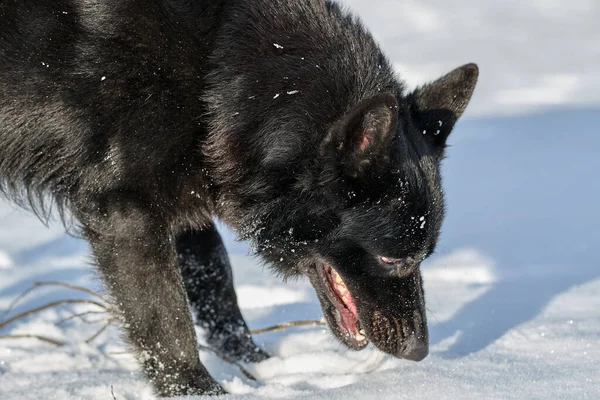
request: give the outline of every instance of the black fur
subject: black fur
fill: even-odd
[[[363,347],[340,328],[322,271],[330,265],[340,274],[356,303],[360,327],[377,347],[396,356],[419,360],[427,354],[427,331],[419,262],[433,251],[443,216],[443,200],[438,169],[447,136],[466,107],[479,74],[476,65],[469,64],[412,93],[407,93],[371,36],[353,16],[327,0],[203,0],[0,0],[0,190],[8,197],[44,216],[54,204],[62,214],[67,209],[92,247],[100,273],[123,318],[125,332],[159,395],[223,393],[199,361],[191,316],[185,300],[189,298],[198,323],[208,330],[210,343],[232,357],[256,362],[267,357],[252,341],[238,309],[228,260],[211,218],[219,217],[231,226],[285,277],[304,273],[313,283],[333,332],[351,348]]]

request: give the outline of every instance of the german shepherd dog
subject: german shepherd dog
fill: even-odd
[[[439,168],[448,135],[470,100],[479,73],[476,64],[465,65],[409,93],[376,43],[357,19],[331,0],[0,0],[0,189],[5,196],[43,216],[53,208],[75,220],[77,231],[90,243],[97,268],[118,311],[126,337],[156,392],[163,396],[225,393],[199,360],[193,323],[206,328],[208,343],[234,359],[257,362],[269,356],[255,345],[238,307],[228,258],[212,218],[219,218],[252,244],[258,255],[284,277],[306,275],[314,287],[331,331],[343,344],[356,351],[371,342],[381,351],[418,362],[428,354],[428,336],[420,263],[434,250],[445,210]]]

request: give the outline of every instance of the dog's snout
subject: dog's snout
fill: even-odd
[[[424,359],[428,354],[428,340],[425,338],[420,338],[416,336],[412,336],[407,338],[403,347],[402,353],[398,355],[402,358],[414,361],[420,361]]]

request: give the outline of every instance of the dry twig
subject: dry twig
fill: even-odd
[[[97,332],[87,339],[84,341],[89,344],[90,343],[94,340],[101,334],[113,323],[114,319],[112,318],[111,318],[107,320],[107,321]]]
[[[31,287],[27,289],[11,302],[8,307],[3,314],[3,319],[16,305],[16,304],[33,291],[41,287],[46,286],[58,286],[86,293],[91,295],[101,300],[106,304],[110,304],[107,299],[101,295],[89,289],[79,286],[61,282],[47,281],[43,282],[35,282]]]
[[[106,319],[104,318],[100,320],[97,320],[91,321],[84,318],[86,315],[99,314],[106,314],[107,311],[85,311],[87,312],[77,313],[73,313],[69,316],[58,321],[58,322],[54,325],[59,326],[71,320],[76,318],[82,321],[83,323],[88,324],[93,324],[105,321]]]
[[[13,322],[44,310],[66,304],[88,304],[97,306],[107,311],[108,311],[108,307],[103,304],[93,300],[75,299],[69,300],[63,300],[51,302],[47,304],[40,306],[30,310],[25,311],[5,320],[0,323],[0,329],[1,329]]]
[[[57,340],[38,335],[30,334],[13,334],[11,335],[0,335],[0,340],[5,339],[15,339],[32,338],[60,347],[65,345],[66,344]]]
[[[250,331],[251,334],[260,334],[273,331],[277,331],[289,328],[295,326],[323,326],[326,324],[319,320],[302,320],[298,321],[290,321],[263,328],[255,329]]]
[[[112,309],[107,299],[101,295],[87,288],[60,282],[52,282],[37,282],[18,296],[9,306],[2,316],[6,316],[20,300],[36,289],[43,286],[59,286],[86,293],[102,301],[79,299],[72,299],[56,301],[22,312],[0,322],[0,329],[18,320],[50,308],[68,304],[87,304],[96,306],[102,309],[101,311],[95,310],[91,310],[79,313],[73,313],[69,316],[58,321],[55,325],[60,325],[68,321],[76,318],[87,324],[97,323],[105,321],[103,326],[85,341],[88,345],[99,336],[115,321],[114,317],[97,321],[90,321],[84,318],[86,315],[95,314],[103,314],[110,313]],[[260,334],[268,332],[283,330],[295,326],[322,326],[326,324],[319,320],[302,320],[298,321],[290,321],[263,328],[251,330],[250,334]],[[213,353],[221,359],[226,362],[237,366],[244,375],[249,379],[254,381],[258,380],[250,372],[239,363],[220,352],[216,350],[202,345],[198,345],[198,349],[209,351]],[[11,339],[34,338],[47,343],[57,346],[65,346],[63,342],[40,335],[30,334],[13,334],[11,335],[0,335],[0,339]],[[111,387],[111,393],[114,399],[116,399],[114,395],[112,385]]]
[[[72,299],[56,301],[22,312],[10,318],[3,320],[0,324],[1,329],[14,322],[21,319],[44,310],[68,304],[88,304],[100,307],[104,311],[89,311],[82,313],[72,315],[58,322],[57,325],[65,322],[70,319],[78,317],[84,322],[89,323],[82,316],[93,313],[107,313],[110,309],[107,300],[99,294],[86,288],[66,283],[48,281],[50,282],[37,282],[18,296],[15,300],[13,300],[7,309],[3,314],[3,318],[25,297],[37,288],[44,286],[58,286],[86,293],[103,301],[105,304],[92,300],[80,299]],[[44,342],[58,346],[62,346],[66,343],[45,336],[32,334],[12,334],[10,335],[1,335],[0,339],[11,339],[34,338]],[[92,340],[104,330],[104,328],[92,338]]]

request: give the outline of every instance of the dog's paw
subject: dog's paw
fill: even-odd
[[[233,360],[254,363],[263,361],[271,356],[255,344],[250,334],[246,332],[241,333],[237,332],[233,333],[231,332],[214,332],[207,340],[209,345]]]

